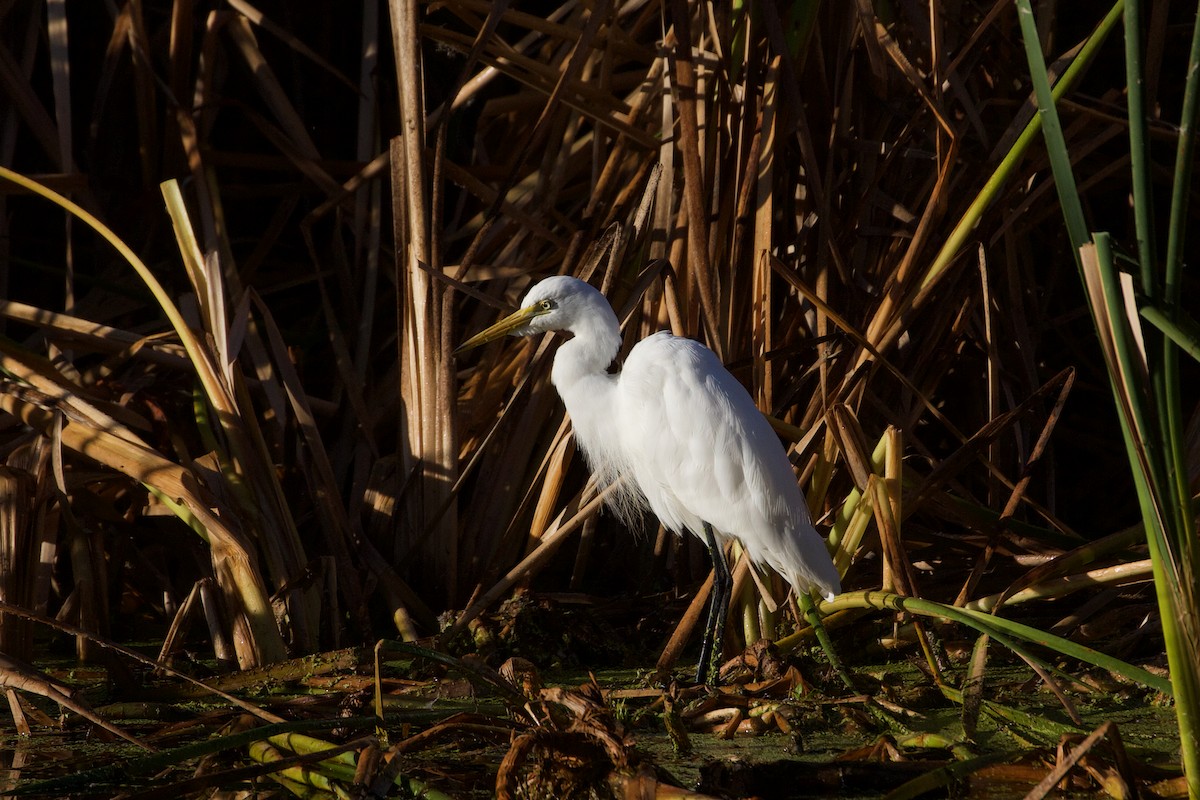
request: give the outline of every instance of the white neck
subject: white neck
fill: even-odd
[[[556,352],[551,376],[553,384],[560,395],[572,420],[576,439],[602,486],[614,479],[616,475],[600,474],[612,470],[612,457],[606,452],[613,443],[613,418],[618,375],[607,372],[620,347],[620,334],[616,316],[604,302],[605,314],[585,315],[571,330],[575,337],[562,344]]]

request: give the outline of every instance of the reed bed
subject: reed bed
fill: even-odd
[[[1029,783],[1086,773],[1107,790],[1196,797],[1195,668],[1179,657],[1195,644],[1195,495],[1200,472],[1195,323],[1188,306],[1194,223],[1195,8],[1183,3],[765,3],[393,1],[311,9],[242,0],[72,4],[50,1],[0,6],[0,403],[0,667],[17,730],[35,728],[45,699],[145,745],[153,736],[117,729],[44,665],[50,643],[71,639],[81,663],[104,665],[125,694],[130,663],[179,694],[207,671],[229,715],[199,725],[226,745],[140,766],[143,774],[192,758],[218,778],[187,785],[190,793],[273,774],[282,791],[329,793],[401,774],[408,793],[449,791],[432,770],[402,774],[398,754],[437,738],[500,737],[509,747],[462,792],[555,786],[550,754],[599,759],[607,792],[673,792],[630,744],[614,704],[650,704],[678,748],[698,729],[730,736],[771,709],[764,730],[800,729],[808,670],[828,696],[842,691],[805,655],[812,634],[773,579],[736,568],[726,678],[753,699],[709,699],[670,683],[708,595],[702,547],[647,523],[632,533],[602,509],[549,380],[552,341],[514,340],[455,358],[454,345],[496,319],[539,277],[568,272],[601,287],[621,314],[626,346],[661,328],[705,341],[747,387],[782,437],[847,588],[821,611],[850,661],[914,659],[962,724],[931,749],[960,764],[929,784],[903,784],[896,798],[1073,742]],[[1072,696],[1098,673],[1177,703],[1184,763],[1157,772],[1128,752],[1114,726],[1085,727]],[[311,685],[321,652],[353,688],[320,687],[374,700],[372,720],[300,730],[301,704],[251,701],[237,675]],[[987,694],[989,661],[1025,663],[1057,697],[1070,725],[1019,720]],[[908,737],[912,721],[865,683],[836,724]],[[540,671],[635,666],[665,685],[540,687]],[[453,674],[482,701],[435,716],[395,711],[435,682]],[[975,747],[980,717],[1007,725],[1021,748]],[[380,738],[390,712],[406,733]],[[151,640],[150,656],[125,646]]]

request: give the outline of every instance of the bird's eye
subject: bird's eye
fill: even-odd
[[[543,312],[547,312],[551,311],[554,307],[554,302],[548,299],[544,299],[539,302],[540,307]]]

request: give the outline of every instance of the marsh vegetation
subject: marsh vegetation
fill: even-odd
[[[307,4],[146,0],[0,3],[0,631],[0,678],[12,717],[0,729],[0,782],[13,791],[173,798],[242,792],[331,797],[390,785],[403,797],[768,796],[847,795],[903,797],[1004,786],[1127,796],[1200,797],[1196,503],[1200,472],[1195,310],[1196,180],[1191,161],[1200,79],[1196,5],[1185,2],[624,2]],[[843,577],[844,594],[820,607],[856,685],[837,680],[777,580],[737,567],[719,692],[687,683],[710,579],[702,546],[664,533],[651,517],[635,532],[602,510],[549,379],[551,343],[525,338],[453,357],[454,345],[500,318],[536,279],[571,273],[604,290],[624,321],[625,346],[660,328],[706,341],[772,419]]]

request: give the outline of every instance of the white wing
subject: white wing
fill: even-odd
[[[655,515],[671,530],[702,535],[702,522],[708,522],[719,534],[738,538],[753,561],[770,564],[800,592],[816,587],[828,598],[839,590],[839,579],[823,542],[812,525],[809,513],[782,445],[743,387],[725,370],[711,350],[693,341],[661,332],[643,340],[632,350],[620,373],[613,412],[628,468]]]

